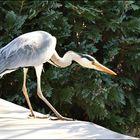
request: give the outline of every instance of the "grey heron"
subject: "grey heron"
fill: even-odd
[[[79,54],[73,51],[69,51],[65,53],[63,57],[59,56],[55,49],[57,40],[56,39],[56,38],[49,33],[44,31],[34,31],[32,32],[26,33],[22,35],[21,35],[13,40],[4,47],[0,49],[0,77],[1,77],[5,74],[9,73],[18,69],[19,68],[23,68],[23,74],[24,72],[23,81],[23,85],[22,90],[30,110],[33,117],[36,117],[33,111],[33,109],[31,105],[27,91],[26,84],[26,78],[28,70],[28,67],[34,67],[36,72],[37,80],[37,94],[46,104],[54,113],[57,117],[58,119],[67,120],[72,120],[69,118],[63,117],[49,102],[44,96],[41,89],[41,75],[44,63],[47,62],[57,67],[63,68],[68,66],[71,65],[72,61],[76,61],[78,63],[82,66],[88,68],[106,72],[113,75],[116,75],[116,73],[101,64],[93,57],[89,55],[85,54]]]

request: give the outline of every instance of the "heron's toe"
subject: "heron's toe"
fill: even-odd
[[[65,117],[59,117],[61,118],[57,117],[50,117],[50,120],[59,120],[70,121],[74,121],[74,119]]]
[[[33,114],[34,115],[30,114],[29,114],[28,118],[31,119],[35,119],[37,117]]]

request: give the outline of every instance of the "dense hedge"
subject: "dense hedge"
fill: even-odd
[[[16,37],[24,33],[36,30],[43,30],[48,32],[57,37],[57,44],[56,49],[61,57],[67,50],[72,50],[77,52],[90,54],[96,58],[100,62],[118,73],[116,77],[100,72],[83,68],[74,62],[70,67],[63,69],[59,69],[46,63],[44,66],[44,71],[42,78],[42,85],[43,93],[62,115],[78,119],[90,121],[119,132],[136,136],[140,136],[140,46],[140,1],[134,0],[125,1],[97,0],[45,0],[47,1],[37,0],[33,1],[27,0],[5,0],[0,2],[0,47],[4,47],[9,42]],[[27,106],[26,102],[21,90],[22,88],[22,80],[23,78],[22,69],[5,76],[0,80],[0,97],[22,105]],[[33,68],[31,68],[28,75],[28,90],[34,109],[47,114],[50,110],[38,98],[36,94],[36,76]]]

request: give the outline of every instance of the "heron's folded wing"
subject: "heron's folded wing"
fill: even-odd
[[[34,49],[36,48],[31,45],[27,45],[27,44],[22,42],[21,40],[20,42],[18,42],[14,43],[14,42],[9,44],[9,45],[5,47],[0,50],[0,72],[4,71],[6,69],[13,69],[21,67],[28,65],[31,58],[33,59],[36,55],[37,54],[37,50]]]

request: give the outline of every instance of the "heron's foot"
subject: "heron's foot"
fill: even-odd
[[[50,117],[50,120],[61,120],[70,121],[74,121],[74,119],[61,116],[62,117]]]
[[[30,114],[28,118],[33,119],[37,118],[40,119],[48,119],[49,117],[47,115],[43,116],[36,116],[33,114],[34,115]]]
[[[70,121],[74,121],[74,119],[61,116],[57,117],[53,117],[48,115],[42,116],[35,116],[34,114],[30,114],[28,118],[33,119],[37,118],[40,119],[44,119],[57,120],[61,120]]]
[[[29,114],[28,118],[32,119],[33,117],[33,119],[37,117],[33,114]]]
[[[36,118],[41,119],[48,119],[50,117],[46,116],[36,116]]]

